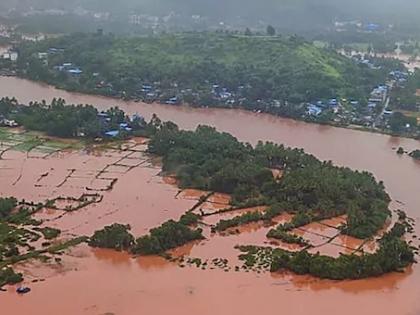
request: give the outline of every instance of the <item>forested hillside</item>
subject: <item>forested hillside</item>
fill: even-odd
[[[23,44],[20,48],[20,70],[26,76],[32,79],[44,81],[67,89],[132,98],[157,98],[161,101],[167,101],[172,98],[205,105],[213,105],[212,95],[216,93],[225,101],[233,97],[232,104],[240,103],[246,107],[248,102],[262,101],[271,102],[277,101],[297,104],[303,102],[342,96],[357,99],[365,97],[372,87],[382,82],[386,74],[355,63],[331,50],[318,48],[298,37],[274,37],[231,35],[212,33],[189,33],[180,35],[165,35],[150,37],[118,37],[110,35],[86,34],[78,34],[40,42]],[[83,72],[71,76],[59,66],[69,63]],[[39,57],[39,53],[46,52],[51,48],[60,49],[48,54],[48,60]]]

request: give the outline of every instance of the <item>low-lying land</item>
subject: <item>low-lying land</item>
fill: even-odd
[[[232,198],[230,208],[221,209],[219,213],[226,213],[235,209],[258,205],[271,205],[266,211],[248,212],[227,220],[222,220],[212,227],[212,232],[221,232],[254,222],[263,221],[273,224],[272,220],[286,211],[294,216],[291,222],[280,225],[268,232],[267,237],[280,240],[285,243],[295,244],[305,247],[297,253],[282,249],[264,249],[271,254],[262,260],[270,262],[270,270],[288,269],[300,273],[309,273],[318,277],[334,279],[351,279],[368,277],[399,270],[414,262],[413,249],[401,238],[406,232],[408,222],[403,220],[395,226],[379,240],[379,248],[374,254],[359,252],[337,258],[308,253],[306,249],[312,246],[309,241],[290,232],[312,223],[346,214],[347,221],[337,229],[337,235],[345,234],[364,239],[373,238],[384,225],[390,214],[388,207],[390,200],[385,191],[382,183],[377,183],[371,174],[355,172],[345,168],[338,168],[329,163],[321,162],[300,150],[293,150],[270,143],[260,143],[254,148],[247,144],[242,144],[228,134],[220,133],[209,127],[201,126],[195,131],[181,131],[172,123],[163,123],[155,118],[150,124],[149,152],[163,157],[163,171],[177,177],[180,188],[192,188],[231,194]],[[129,250],[135,253],[146,254],[163,254],[168,250],[184,244],[190,241],[202,238],[201,229],[193,230],[187,225],[200,225],[205,214],[201,213],[186,220],[184,215],[179,222],[169,221],[133,243]],[[240,248],[253,254],[246,256],[247,266],[251,265],[249,261],[256,261],[255,255],[259,250],[246,246]],[[313,269],[301,265],[301,260],[306,261],[316,260]],[[281,179],[273,177],[272,168],[283,170]],[[357,264],[363,269],[356,269]],[[199,204],[205,201],[200,198]],[[321,273],[324,267],[329,267]]]
[[[116,170],[107,171],[108,167],[124,168],[124,173],[144,163],[145,157],[130,157],[139,153],[160,157],[162,161],[162,175],[175,176],[177,185],[182,189],[198,189],[196,205],[189,209],[177,220],[172,219],[151,230],[147,235],[133,236],[130,230],[129,222],[114,224],[98,230],[89,238],[82,235],[69,240],[61,239],[61,231],[34,219],[33,215],[44,208],[76,213],[79,209],[102,201],[101,191],[113,189],[116,179],[108,187],[91,194],[85,194],[78,198],[63,196],[35,205],[12,198],[2,198],[0,206],[0,222],[1,226],[0,249],[1,285],[19,282],[22,277],[11,269],[15,263],[34,258],[50,259],[69,247],[85,242],[94,247],[124,250],[137,255],[160,255],[178,261],[169,251],[194,241],[211,242],[210,234],[228,238],[232,235],[241,235],[241,228],[254,223],[262,223],[266,232],[265,238],[270,244],[270,248],[238,244],[248,255],[243,255],[249,268],[256,260],[268,265],[271,271],[286,269],[299,273],[308,273],[318,277],[335,279],[362,278],[399,270],[414,262],[414,249],[402,238],[407,231],[412,232],[408,219],[400,213],[400,221],[391,230],[380,237],[377,250],[367,254],[363,249],[363,245],[374,240],[392,213],[388,208],[390,201],[382,183],[376,181],[372,174],[335,166],[330,162],[322,162],[302,150],[287,148],[281,145],[260,142],[254,147],[249,144],[240,142],[230,134],[217,132],[214,128],[200,126],[194,131],[180,130],[173,122],[163,122],[155,115],[149,123],[144,122],[137,128],[138,132],[148,137],[147,152],[137,151],[119,141],[120,152],[113,148],[109,154],[110,159],[101,171],[84,173],[90,183]],[[79,117],[75,126],[83,126],[83,110],[92,111],[90,121],[98,121],[102,115],[87,107],[66,106],[60,103],[51,107],[38,105],[12,112],[18,118],[33,113],[42,113],[41,117],[64,112],[71,117]],[[335,242],[342,235],[361,239],[360,246],[351,253],[333,257],[316,253],[320,246]],[[298,233],[309,231],[309,224],[321,224],[331,230],[329,238],[324,235],[313,234],[324,241],[318,244]],[[205,220],[213,216],[224,215],[250,207],[255,209],[209,224]],[[78,170],[72,168],[58,187],[71,178],[78,179]],[[345,218],[341,223],[333,227],[323,222],[336,217]],[[92,138],[83,128],[83,135],[71,133],[68,137]],[[213,264],[226,268],[228,263],[226,257]],[[277,242],[296,246],[294,250],[283,249]],[[52,116],[50,126],[60,125],[59,120]],[[55,135],[56,128],[41,130]],[[286,213],[291,220],[278,221]],[[22,118],[23,125],[30,129],[34,124],[26,123]],[[194,257],[191,262],[204,268]],[[126,117],[122,111],[114,109],[122,117]],[[41,174],[40,180],[49,175]]]

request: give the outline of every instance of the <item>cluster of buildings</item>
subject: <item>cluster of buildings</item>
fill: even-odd
[[[333,98],[326,101],[319,101],[307,104],[307,111],[306,113],[310,116],[314,116],[314,117],[318,116],[322,114],[324,110],[331,110],[335,113],[337,113],[340,105],[341,105],[339,100],[337,98]]]
[[[66,63],[64,63],[60,65],[54,67],[54,69],[61,72],[65,72],[72,75],[77,76],[81,75],[83,72],[80,67],[77,66],[70,62]]]
[[[384,31],[388,29],[392,29],[393,25],[384,26],[380,24],[372,22],[363,22],[359,20],[339,21],[338,20],[334,22],[335,31],[339,32],[352,31],[373,33],[378,32]]]
[[[309,117],[316,118],[325,112],[332,113],[333,115],[333,121],[337,123],[349,123],[368,126],[374,126],[378,119],[383,117],[387,117],[391,115],[393,111],[388,111],[387,108],[389,97],[389,92],[390,86],[384,84],[376,86],[371,92],[367,104],[362,104],[357,100],[339,99],[335,98],[324,101],[313,102],[306,104],[306,116]],[[379,114],[378,108],[384,109]]]
[[[364,65],[371,69],[376,70],[382,69],[380,68],[382,67],[375,65],[375,63],[373,61],[367,58],[367,55],[363,54],[360,54],[356,52],[353,52],[351,58],[354,62]]]
[[[20,125],[14,120],[10,120],[5,117],[6,116],[0,115],[0,126],[6,127],[10,127],[15,128],[13,127],[17,127]]]
[[[11,50],[9,48],[9,50],[3,53],[2,56],[1,56],[3,60],[8,60],[12,62],[16,62],[18,59],[19,55],[17,51]]]
[[[60,72],[65,72],[74,76],[78,76],[82,74],[83,72],[81,68],[71,62],[66,62],[59,65],[54,66],[53,69]],[[48,60],[50,55],[52,55],[65,52],[64,51],[64,49],[51,47],[53,48],[49,48],[46,52],[38,52],[37,57],[39,58],[38,59],[42,60],[45,65],[48,65]]]
[[[409,73],[404,71],[396,70],[395,71],[391,71],[389,74],[390,79],[394,82],[396,86],[403,87],[406,82],[407,82],[409,75]]]
[[[98,117],[101,127],[103,131],[103,136],[107,138],[114,138],[118,137],[123,134],[128,135],[133,134],[131,133],[136,129],[145,127],[145,120],[141,115],[135,114],[131,117],[125,117],[123,121],[113,122],[111,115],[107,112],[101,111],[103,112],[98,113]]]

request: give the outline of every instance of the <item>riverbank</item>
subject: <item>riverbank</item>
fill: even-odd
[[[336,128],[340,128],[385,135],[394,137],[398,137],[410,139],[420,140],[419,135],[397,134],[390,131],[369,128],[367,127],[355,125],[345,125],[333,122],[334,121],[324,122],[318,122],[308,119],[300,119],[267,113],[260,111],[251,111],[240,107],[236,108],[219,106],[221,107],[208,107],[206,106],[202,107],[185,104],[179,105],[171,105],[159,103],[146,103],[135,100],[123,99],[117,97],[105,96],[100,94],[90,93],[87,91],[80,92],[75,90],[69,90],[58,88],[43,82],[33,81],[26,78],[13,76],[19,80],[26,80],[35,84],[39,84],[53,90],[80,95],[81,97],[86,96],[96,97],[102,99],[112,100],[116,102],[132,103],[152,106],[157,105],[159,106],[179,108],[182,110],[209,109],[220,109],[236,111],[246,111],[256,115],[268,115],[281,118],[294,120],[300,122],[322,126],[328,126]],[[35,100],[41,101],[45,99],[39,97]],[[12,93],[11,93],[6,96],[14,97]],[[22,102],[22,100],[18,98],[18,102]],[[79,103],[82,104],[89,104],[87,103]],[[7,80],[7,76],[2,76],[6,78]],[[2,78],[0,74],[0,79]]]

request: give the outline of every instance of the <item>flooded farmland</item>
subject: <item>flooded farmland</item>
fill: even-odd
[[[404,274],[396,273],[373,279],[337,282],[292,275],[235,271],[237,252],[233,247],[239,244],[263,245],[270,241],[265,238],[268,227],[261,224],[251,224],[241,227],[240,233],[216,234],[205,231],[206,240],[177,249],[178,254],[205,259],[227,258],[229,263],[227,267],[210,266],[204,270],[188,264],[182,265],[154,257],[133,258],[124,253],[93,249],[80,245],[68,251],[59,263],[26,262],[19,267],[33,290],[26,296],[17,296],[13,289],[0,293],[0,302],[4,311],[32,314],[165,314],[170,312],[177,314],[252,314],[260,311],[266,314],[278,314],[280,310],[288,314],[329,314],[338,310],[343,314],[352,314],[362,305],[365,314],[416,314],[420,313],[419,288],[420,271],[416,264]],[[89,151],[81,149],[68,150],[36,148],[28,154],[17,150],[4,150],[0,166],[0,180],[1,194],[37,201],[63,196],[77,198],[84,194],[95,192],[103,196],[101,202],[91,204],[75,212],[63,214],[60,210],[44,210],[36,215],[47,221],[48,225],[62,229],[64,235],[88,235],[97,229],[114,222],[131,224],[133,234],[137,236],[171,218],[176,219],[197,202],[203,192],[187,191],[180,193],[174,182],[159,176],[160,167],[152,163],[144,153],[143,140],[139,139],[121,147]],[[199,124],[208,124],[233,134],[242,140],[254,143],[258,140],[269,140],[295,147],[300,147],[322,159],[333,160],[336,164],[372,171],[379,180],[383,180],[394,202],[393,207],[401,208],[418,221],[420,206],[420,164],[407,157],[398,157],[393,148],[400,146],[412,150],[420,147],[419,141],[315,125],[241,111],[171,107],[122,101],[69,93],[15,78],[0,78],[0,96],[16,96],[21,102],[62,97],[69,103],[89,103],[105,109],[116,104],[130,113],[138,112],[149,118],[154,113],[165,120],[172,120],[184,128],[193,128]],[[295,233],[325,245],[324,240],[335,236],[338,219],[303,228]],[[353,250],[361,246],[371,247],[375,244],[361,244],[354,240],[337,237],[321,251],[332,255]],[[227,206],[229,196],[217,195],[201,207],[209,215],[206,219],[210,225],[226,215],[211,214]]]

